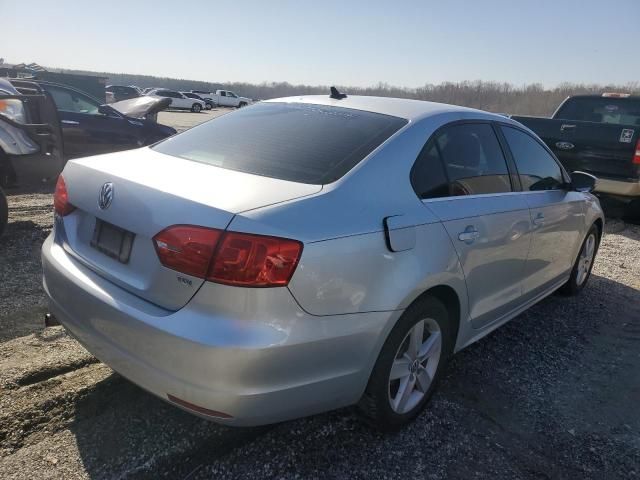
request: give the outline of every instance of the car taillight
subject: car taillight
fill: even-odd
[[[294,240],[265,236],[231,232],[225,232],[206,279],[216,282],[237,286],[260,287],[286,286],[291,278],[297,266],[302,250],[302,243]]]
[[[65,181],[62,175],[59,175],[56,185],[54,195],[54,210],[57,214],[61,216],[65,216],[72,212],[76,208],[68,201],[68,194]]]
[[[267,236],[224,231],[202,227],[185,225],[168,227],[154,237],[154,244],[161,263],[167,267],[197,277],[218,283],[237,286],[254,287],[269,287],[286,286],[294,273],[301,255],[303,246],[301,242],[293,240]]]
[[[640,139],[639,139],[636,144],[634,157],[633,159],[633,163],[637,165],[640,165]]]
[[[187,225],[176,225],[163,230],[153,238],[154,244],[159,260],[164,266],[189,275],[202,278],[206,276],[214,251],[222,232],[219,230]]]

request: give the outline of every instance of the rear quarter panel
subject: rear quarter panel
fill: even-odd
[[[314,315],[330,315],[350,313],[404,309],[424,291],[434,286],[443,285],[451,286],[456,292],[466,292],[463,274],[449,238],[441,223],[436,222],[415,226],[416,244],[413,249],[400,252],[390,252],[386,245],[384,232],[380,231],[368,234],[352,236],[318,242],[306,245],[301,262],[289,285],[291,292],[304,310]]]

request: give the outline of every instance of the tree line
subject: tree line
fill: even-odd
[[[537,83],[518,86],[514,84],[479,80],[477,81],[445,82],[438,84],[429,84],[416,88],[398,87],[383,83],[368,87],[336,86],[342,91],[349,94],[396,97],[432,101],[477,108],[498,113],[550,116],[562,101],[569,95],[610,92],[621,92],[640,94],[640,82],[634,82],[623,85],[563,83],[553,88],[547,88]],[[184,79],[117,73],[104,73],[73,70],[58,70],[67,73],[87,74],[108,77],[108,84],[127,85],[135,85],[141,87],[155,87],[186,91],[192,90],[213,91],[220,89],[232,90],[238,94],[258,100],[298,95],[321,94],[328,94],[329,86],[294,85],[287,82],[265,82],[258,84],[239,82],[224,83],[197,81]]]

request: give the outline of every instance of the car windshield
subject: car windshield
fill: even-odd
[[[640,99],[600,97],[602,98],[575,97],[566,101],[558,111],[554,118],[581,121],[587,121],[603,123],[626,125],[640,125]]]
[[[273,103],[269,102],[251,106],[223,116],[168,139],[153,147],[159,152],[228,169],[307,184],[323,184],[330,183],[340,178],[394,133],[407,123],[406,119],[375,113],[338,107],[295,103]]]

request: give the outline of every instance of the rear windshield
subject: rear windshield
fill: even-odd
[[[563,106],[559,109],[554,118],[570,120],[583,121],[625,125],[640,125],[640,100],[628,98],[611,98],[603,97],[601,98],[574,98],[567,100]]]
[[[307,184],[323,184],[330,183],[340,178],[407,122],[401,118],[345,108],[295,103],[260,103],[222,116],[168,139],[152,147],[159,152],[228,169]]]

